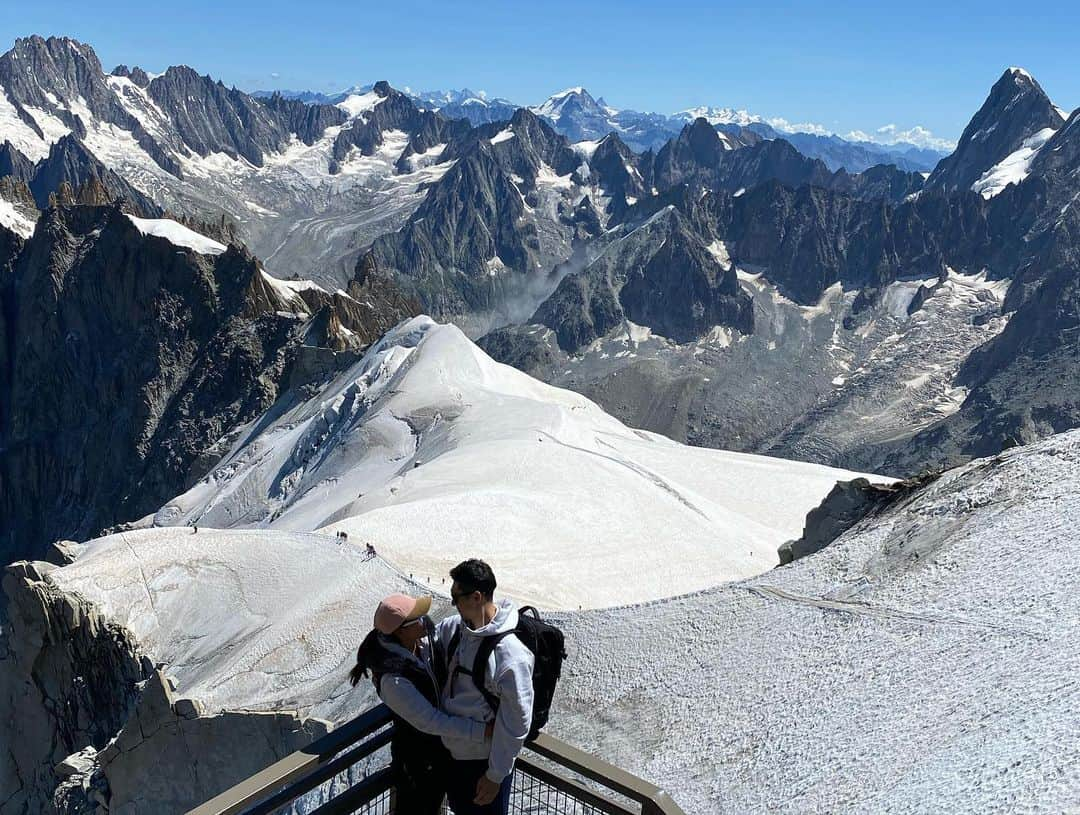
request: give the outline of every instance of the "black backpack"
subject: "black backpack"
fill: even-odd
[[[566,656],[564,634],[560,629],[544,621],[533,606],[525,606],[519,609],[518,623],[515,629],[484,638],[481,642],[471,671],[459,666],[457,671],[470,674],[475,685],[493,711],[498,711],[499,699],[484,686],[485,666],[498,643],[507,636],[515,635],[534,656],[533,684],[534,698],[531,726],[526,741],[534,740],[548,720],[556,685],[561,675],[562,666]],[[460,642],[460,629],[454,633],[448,646],[447,663],[452,659]]]

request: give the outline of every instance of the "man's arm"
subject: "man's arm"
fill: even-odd
[[[486,777],[498,785],[512,771],[515,760],[522,748],[531,727],[533,704],[533,690],[532,675],[535,657],[522,646],[519,647],[524,654],[515,653],[506,666],[495,678],[499,703],[492,739],[492,744]]]
[[[411,725],[422,732],[438,736],[465,740],[481,743],[485,742],[485,723],[462,717],[451,716],[433,706],[410,681],[399,676],[383,676],[380,685],[380,696],[385,704],[395,713]]]

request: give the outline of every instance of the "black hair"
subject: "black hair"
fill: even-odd
[[[497,585],[493,571],[487,563],[478,559],[470,559],[460,563],[450,571],[450,576],[467,593],[479,590],[485,599],[490,601],[493,597]]]
[[[372,629],[362,642],[357,651],[357,663],[350,672],[350,682],[355,687],[363,677],[367,676],[375,657],[376,650],[380,647],[377,630]]]

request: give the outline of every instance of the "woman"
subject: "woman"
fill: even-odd
[[[431,597],[413,598],[403,594],[393,594],[381,601],[374,615],[374,628],[365,638],[357,651],[357,663],[349,675],[354,686],[370,672],[377,693],[393,714],[394,731],[391,743],[392,767],[395,773],[396,811],[418,815],[439,814],[446,788],[445,774],[449,758],[440,738],[444,736],[481,742],[490,737],[491,726],[465,718],[449,716],[440,709],[440,689],[442,684],[433,667],[438,661],[433,658],[434,627],[427,616],[431,603]]]

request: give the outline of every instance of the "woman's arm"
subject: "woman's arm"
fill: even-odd
[[[384,675],[380,683],[379,694],[385,704],[396,714],[418,730],[425,733],[481,743],[485,742],[485,723],[462,717],[451,716],[436,708],[422,695],[410,681],[398,675]]]

